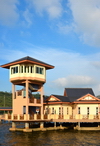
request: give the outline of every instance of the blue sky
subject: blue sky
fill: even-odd
[[[74,87],[72,88],[82,87],[86,88],[87,87],[93,88],[94,92],[96,95],[100,94],[100,1],[98,0],[52,0],[22,0],[24,1],[16,0],[4,0],[0,2],[0,65],[4,64],[26,56],[29,56],[40,60],[55,66],[55,68],[47,71],[47,82],[44,87],[44,94],[48,95],[53,94],[58,94],[62,95],[65,87]],[[7,69],[0,68],[0,91],[11,91],[11,84],[9,81],[9,73]]]

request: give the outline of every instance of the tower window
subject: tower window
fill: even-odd
[[[26,74],[26,69],[27,67],[25,65],[25,70],[24,70]]]
[[[12,67],[11,70],[11,74],[19,73],[18,72],[18,66],[14,67]]]
[[[31,66],[31,73],[33,73],[33,66]]]
[[[39,67],[36,67],[36,73],[41,74],[43,74],[43,68]]]

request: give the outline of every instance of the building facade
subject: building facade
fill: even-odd
[[[100,114],[100,99],[96,98],[93,91],[91,88],[65,88],[64,92],[64,96],[56,95],[52,95],[45,100],[44,105],[45,113],[54,114],[56,114],[60,117],[58,118],[63,118],[64,116],[75,119],[90,118],[97,118]]]

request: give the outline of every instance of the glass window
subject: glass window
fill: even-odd
[[[63,114],[63,106],[62,108],[62,116]]]
[[[36,67],[36,73],[39,73],[39,67]]]
[[[23,73],[23,66],[21,66],[21,73]]]
[[[40,68],[40,74],[43,74],[43,68]]]
[[[18,72],[18,66],[14,67],[12,67],[11,70],[11,74],[19,73]]]
[[[59,116],[61,113],[61,107],[59,107]]]
[[[36,73],[41,74],[43,74],[43,68],[39,67],[36,67]]]
[[[13,66],[11,69],[11,74],[13,74]]]
[[[81,114],[80,109],[80,107],[78,107],[78,114]]]
[[[26,106],[23,106],[23,114],[26,114]]]
[[[87,115],[89,115],[89,107],[87,107]]]
[[[98,115],[98,107],[96,107],[96,115]]]
[[[29,74],[29,66],[27,66],[27,71]]]
[[[54,107],[52,107],[52,114],[54,114]]]
[[[31,73],[33,73],[33,66],[31,66]]]
[[[26,74],[26,69],[27,67],[25,65],[25,70],[24,70]]]
[[[45,113],[48,114],[48,108],[46,108]]]
[[[18,72],[18,66],[15,68],[16,72],[17,74]]]

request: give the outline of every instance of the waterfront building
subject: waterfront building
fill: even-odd
[[[23,58],[22,58],[6,64],[0,66],[3,68],[9,69],[10,82],[12,83],[12,103],[13,107],[12,108],[13,112],[11,116],[12,116],[14,120],[23,119],[28,119],[29,115],[31,119],[31,117],[36,113],[36,109],[39,108],[40,113],[38,118],[42,119],[43,115],[43,86],[46,81],[46,70],[52,69],[55,67],[51,65],[38,60],[28,56]],[[38,99],[36,99],[33,95],[34,92],[38,92],[40,94],[40,98]],[[16,86],[20,86],[22,89],[18,91],[16,90]]]
[[[57,122],[60,123],[60,129],[62,129],[61,123],[78,123],[79,128],[80,127],[80,123],[88,122],[93,123],[93,122],[98,123],[100,122],[100,99],[97,98],[91,88],[65,88],[64,93],[63,95],[53,95],[53,94],[49,97],[45,98],[43,90],[43,86],[46,82],[46,70],[55,68],[54,67],[54,66],[27,56],[27,57],[22,58],[6,64],[0,66],[3,68],[9,69],[9,73],[10,81],[12,84],[12,113],[5,114],[2,118],[1,116],[0,119],[13,121],[12,122],[12,128],[9,129],[14,131],[18,130],[20,131],[21,130],[25,132],[30,132],[34,129],[30,129],[30,125],[34,122],[35,124],[36,122],[40,123],[40,129],[44,130],[44,122],[52,122],[54,123],[54,127],[55,129],[59,129],[56,125]],[[25,123],[25,128],[23,129],[17,129],[15,124],[19,122],[21,122]],[[37,99],[33,94],[37,92],[39,96]],[[19,90],[16,90],[16,86],[18,86]]]
[[[90,88],[65,88],[63,96],[57,95],[52,95],[45,100],[44,105],[45,109],[45,113],[48,113],[53,115],[55,114],[59,115],[59,119],[63,119],[65,116],[70,119],[87,119],[87,118],[91,119],[98,118],[98,117],[100,114],[100,99],[96,98],[94,93],[92,89]]]

